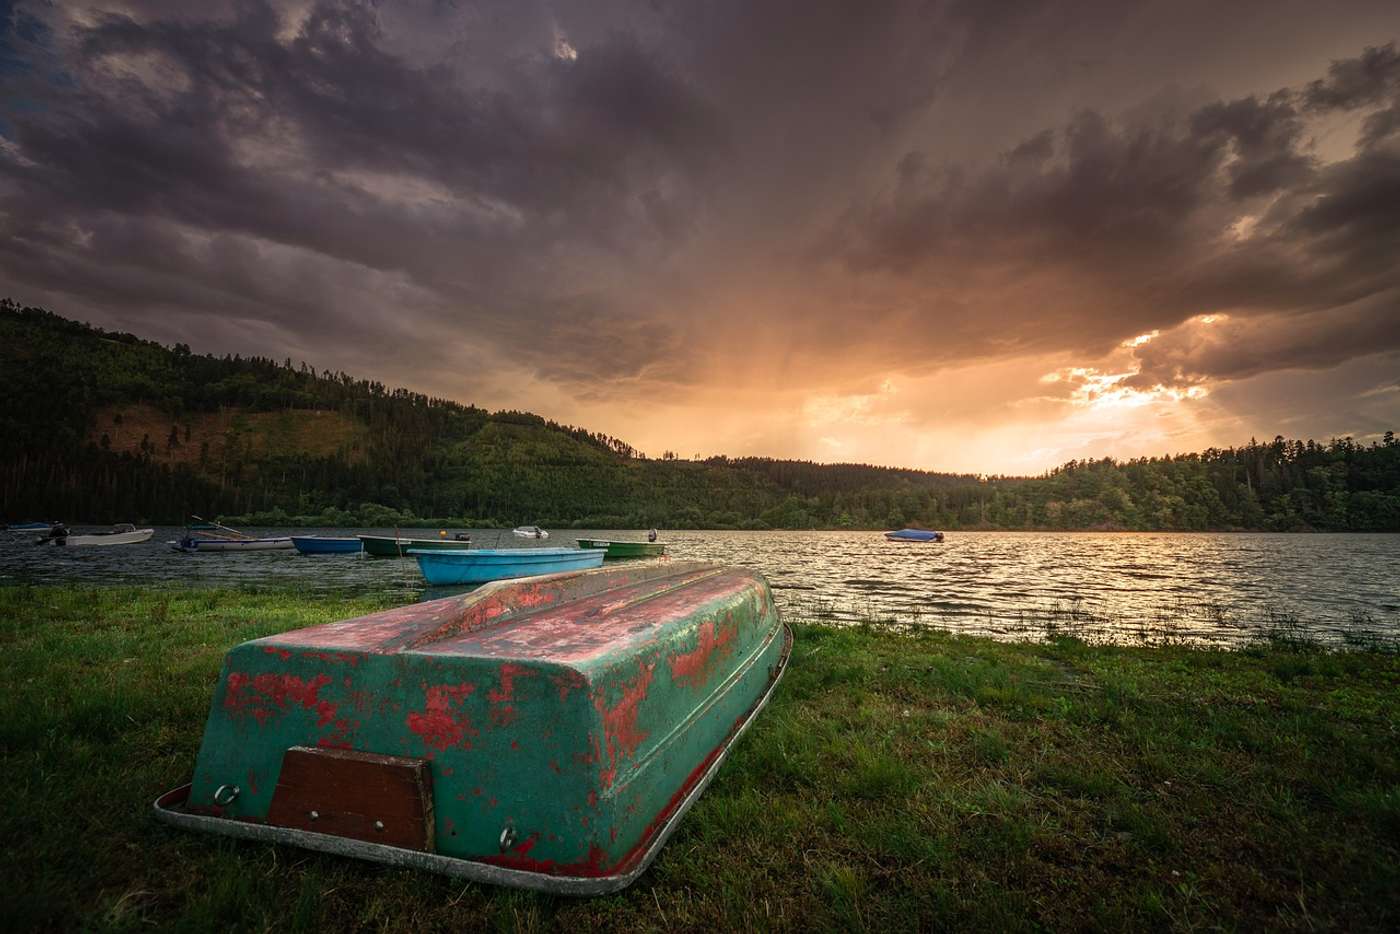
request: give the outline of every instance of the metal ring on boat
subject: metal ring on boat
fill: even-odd
[[[240,790],[239,786],[226,784],[218,786],[213,795],[213,800],[216,805],[223,806],[228,806],[238,797]]]

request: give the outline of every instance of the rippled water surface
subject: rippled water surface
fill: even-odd
[[[870,532],[693,532],[663,533],[672,560],[696,559],[745,565],[763,571],[788,615],[840,621],[876,618],[995,635],[1043,634],[1051,628],[1125,639],[1177,637],[1229,642],[1261,627],[1293,623],[1325,634],[1372,632],[1393,637],[1400,633],[1400,535],[1348,535],[1061,533],[955,533],[943,544],[893,544]],[[33,534],[0,534],[0,583],[144,583],[174,581],[209,585],[301,587],[308,592],[375,593],[409,602],[453,592],[426,589],[413,560],[367,559],[356,556],[302,556],[294,552],[186,555],[171,551],[165,541],[178,537],[179,529],[158,529],[154,539],[144,545],[62,549],[32,545]],[[492,530],[473,532],[477,547],[571,546],[575,537],[641,538],[640,534],[579,530],[556,531],[548,541],[530,542]],[[333,530],[297,530],[297,534],[338,534]],[[286,530],[246,530],[260,534],[288,534]]]

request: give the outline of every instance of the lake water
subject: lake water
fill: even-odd
[[[1347,535],[967,532],[950,534],[945,544],[893,544],[872,532],[765,532],[669,531],[662,534],[671,559],[716,561],[753,567],[766,575],[784,612],[791,617],[839,622],[875,618],[1003,637],[1041,636],[1053,628],[1126,641],[1179,638],[1221,643],[1238,642],[1264,626],[1292,623],[1331,638],[1366,632],[1400,638],[1400,535]],[[184,555],[165,545],[182,530],[162,527],[148,544],[105,548],[36,548],[32,534],[0,533],[0,583],[148,583],[166,581],[218,586],[295,586],[309,593],[377,594],[408,602],[457,592],[426,587],[413,560],[367,559],[357,556],[302,556],[295,552]],[[587,530],[556,530],[548,541],[516,540],[508,531],[474,530],[476,547],[571,546],[576,537],[641,538],[640,534]],[[296,534],[352,534],[323,529],[296,530]],[[289,530],[247,530],[256,534],[290,534]],[[430,529],[402,533],[432,537]]]

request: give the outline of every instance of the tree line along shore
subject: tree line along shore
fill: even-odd
[[[1036,477],[988,477],[852,464],[825,464],[768,458],[646,456],[623,440],[522,412],[494,412],[284,360],[203,355],[71,321],[44,310],[0,301],[0,355],[8,390],[0,407],[0,515],[11,520],[58,518],[81,522],[143,521],[178,525],[192,513],[266,525],[510,527],[524,522],[574,528],[877,529],[919,525],[941,529],[1400,531],[1400,445],[1391,432],[1365,442],[1342,437],[1324,442],[1282,439],[1171,457],[1074,461]]]

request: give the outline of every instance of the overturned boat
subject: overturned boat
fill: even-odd
[[[791,635],[780,621],[765,579],[751,570],[696,563],[632,565],[491,584],[470,593],[247,642],[229,651],[215,692],[192,782],[157,799],[156,816],[178,826],[430,870],[478,881],[564,894],[595,894],[623,889],[644,871],[773,691],[790,653]]]

